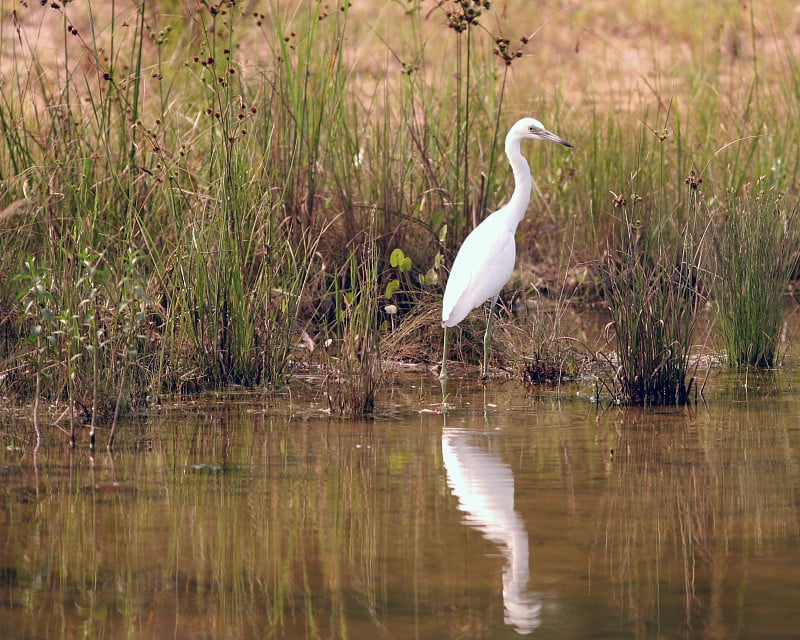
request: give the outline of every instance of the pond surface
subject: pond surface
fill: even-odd
[[[800,376],[791,367],[769,376],[714,374],[703,402],[692,408],[643,410],[590,403],[591,388],[573,387],[528,389],[515,382],[450,380],[447,412],[439,412],[443,392],[431,374],[395,380],[380,404],[390,410],[372,421],[345,421],[326,416],[319,392],[294,384],[291,395],[210,397],[164,407],[158,413],[124,424],[115,454],[68,451],[64,435],[53,428],[35,456],[27,423],[2,425],[0,456],[3,492],[0,519],[0,632],[2,638],[533,638],[800,638]]]

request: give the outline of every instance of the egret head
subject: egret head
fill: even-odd
[[[566,147],[573,147],[570,143],[564,139],[549,131],[537,119],[526,117],[515,123],[510,130],[508,136],[509,138],[546,140],[557,143]]]

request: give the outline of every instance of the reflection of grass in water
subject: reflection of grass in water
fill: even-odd
[[[368,426],[353,427],[314,420],[305,425],[253,421],[243,413],[235,419],[192,420],[171,433],[164,425],[131,441],[132,428],[125,428],[120,454],[96,457],[93,468],[87,455],[64,458],[45,450],[39,462],[41,483],[9,503],[9,516],[19,522],[3,562],[14,569],[22,599],[42,614],[27,618],[35,636],[46,635],[44,626],[59,620],[68,635],[86,632],[90,637],[150,633],[165,626],[190,635],[194,630],[217,637],[272,636],[304,632],[311,637],[344,637],[353,619],[373,630],[381,627],[390,576],[383,572],[381,558],[418,546],[429,505],[430,462],[396,456]],[[399,450],[414,451],[418,434],[411,430]],[[397,513],[402,513],[406,527],[397,528]],[[419,600],[425,602],[424,587],[418,586]]]
[[[36,469],[34,476],[20,475],[21,485],[14,480],[6,485],[15,499],[9,501],[6,512],[15,524],[8,529],[6,564],[15,567],[16,582],[8,593],[17,601],[26,603],[33,617],[26,620],[31,637],[70,636],[102,637],[114,624],[118,612],[129,627],[147,603],[139,590],[123,588],[134,580],[149,581],[152,577],[135,542],[139,530],[151,517],[147,500],[140,500],[142,508],[132,512],[128,509],[137,494],[130,485],[116,483],[116,470],[110,457],[97,458],[94,465],[88,455],[69,455],[59,449],[45,451],[34,462]]]
[[[23,478],[23,455],[0,449],[0,458],[7,468],[19,468],[18,479],[9,477],[6,513],[17,525],[4,547],[3,565],[17,571],[16,601],[28,602],[30,637],[66,634],[153,636],[153,629],[176,628],[184,635],[280,637],[301,636],[356,637],[413,622],[431,636],[490,636],[498,599],[500,561],[479,533],[465,528],[441,468],[437,439],[429,434],[441,421],[423,416],[419,427],[387,430],[384,423],[348,424],[307,413],[298,421],[232,409],[226,414],[204,405],[205,419],[188,413],[145,427],[125,427],[117,456],[97,455],[93,472],[87,456],[62,457],[45,446],[39,461],[39,483]],[[731,622],[726,598],[738,586],[738,558],[768,552],[797,528],[793,488],[782,483],[798,474],[780,419],[730,411],[695,429],[686,428],[683,416],[654,433],[636,430],[636,412],[627,411],[613,436],[614,460],[607,464],[595,566],[607,563],[623,612],[644,637],[654,617]],[[599,433],[591,416],[582,431],[554,406],[530,413],[529,430],[512,430],[519,417],[490,409],[487,436],[515,471],[523,472],[516,503],[528,525],[550,533],[551,527],[527,518],[527,506],[555,488],[547,500],[569,500],[568,525],[583,509],[587,477],[594,492],[603,473],[595,447]],[[534,588],[542,584],[544,559],[536,551],[541,541],[533,534],[531,564]],[[503,394],[519,394],[519,388],[509,385],[483,399],[504,406]],[[688,595],[684,605],[665,595],[678,591]],[[483,427],[483,409],[475,405],[473,419]],[[575,550],[560,540],[550,549]],[[570,428],[552,429],[554,418]],[[527,488],[535,471],[535,490]]]
[[[711,424],[698,427],[697,432],[678,429],[658,432],[638,423],[637,416],[626,415],[627,426],[620,430],[609,470],[612,482],[602,505],[602,521],[606,524],[596,543],[603,549],[612,579],[618,587],[619,602],[632,628],[645,635],[653,621],[680,619],[667,613],[672,604],[669,585],[682,585],[684,625],[690,629],[703,616],[713,633],[724,633],[726,625],[737,624],[737,612],[724,610],[731,580],[746,580],[734,570],[729,572],[728,558],[733,552],[746,558],[763,553],[797,530],[793,488],[784,481],[799,471],[778,416],[759,416],[731,412],[721,417],[725,430],[720,432]]]

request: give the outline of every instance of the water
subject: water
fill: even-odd
[[[2,429],[0,459],[3,487],[0,520],[0,637],[5,638],[676,638],[800,638],[800,403],[795,392],[799,377],[789,370],[770,376],[714,375],[703,404],[687,409],[638,410],[592,404],[586,387],[529,390],[516,383],[450,381],[448,414],[436,413],[442,394],[437,382],[424,376],[397,380],[381,403],[389,411],[372,421],[343,421],[324,414],[317,392],[296,386],[292,395],[204,397],[125,424],[115,455],[67,450],[64,436],[53,429],[36,455],[18,436],[31,428],[18,420]]]

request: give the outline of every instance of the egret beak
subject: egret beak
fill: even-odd
[[[574,146],[564,139],[557,135],[547,130],[542,130],[539,135],[541,139],[548,140],[556,143],[566,147],[572,148]]]

